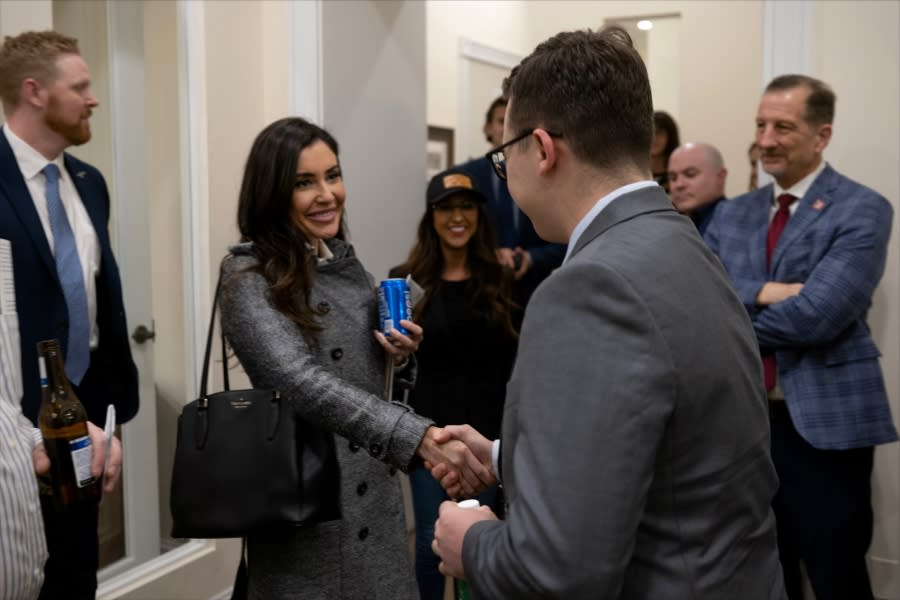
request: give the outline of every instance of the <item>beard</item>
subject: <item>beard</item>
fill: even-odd
[[[88,119],[90,112],[83,118],[81,116],[74,122],[69,118],[64,115],[59,102],[55,97],[51,96],[48,103],[46,112],[44,116],[44,121],[48,128],[62,136],[70,145],[77,146],[88,142],[91,138],[91,132]]]

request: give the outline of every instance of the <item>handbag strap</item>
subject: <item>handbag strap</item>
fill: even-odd
[[[222,284],[222,269],[220,268],[210,318],[206,343],[201,377],[200,392],[198,398],[203,399],[207,398],[207,390],[209,367],[213,335],[215,324],[215,319],[219,296]],[[221,332],[223,367],[223,374],[224,390],[229,391],[229,384],[224,331]]]

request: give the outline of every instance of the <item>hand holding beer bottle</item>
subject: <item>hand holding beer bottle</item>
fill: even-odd
[[[38,421],[47,454],[50,460],[50,479],[56,511],[64,511],[82,503],[97,502],[101,497],[99,480],[92,475],[93,448],[88,429],[86,411],[76,396],[66,376],[58,340],[46,340],[38,343],[39,364],[41,380],[42,400]]]

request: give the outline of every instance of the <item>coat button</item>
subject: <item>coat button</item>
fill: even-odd
[[[370,454],[374,457],[378,457],[382,454],[382,449],[381,445],[377,443],[373,443],[370,447]]]
[[[367,486],[366,482],[363,482],[358,485],[357,489],[357,493],[359,496],[363,496],[366,492],[367,490]]]
[[[327,302],[323,301],[318,303],[317,307],[316,307],[319,312],[323,314],[327,314],[330,310],[330,304]]]
[[[338,360],[342,358],[343,354],[343,352],[341,348],[337,348],[331,351],[331,358],[334,360]]]
[[[352,452],[356,452],[360,449],[360,445],[354,442],[350,442],[349,445],[349,450]]]
[[[368,537],[369,533],[369,529],[366,527],[364,527],[359,531],[358,536],[360,540],[364,540]]]

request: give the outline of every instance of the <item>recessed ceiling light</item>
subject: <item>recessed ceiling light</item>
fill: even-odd
[[[646,31],[650,30],[654,27],[652,21],[648,20],[640,20],[637,24],[637,28],[641,30]]]

